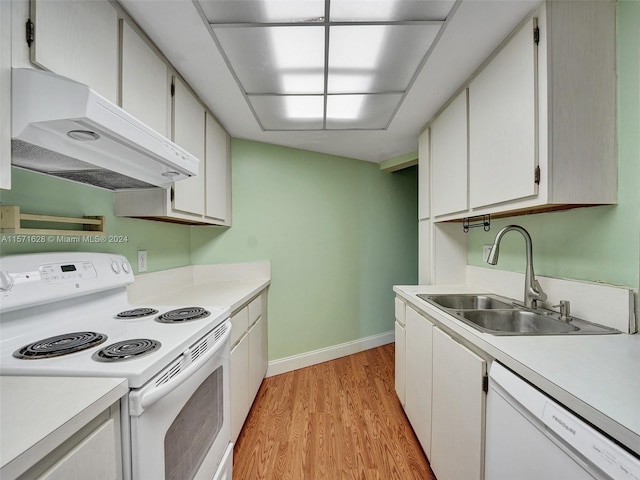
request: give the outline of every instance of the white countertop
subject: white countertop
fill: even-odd
[[[249,280],[229,282],[212,282],[194,285],[173,288],[156,296],[150,296],[145,299],[146,302],[161,305],[176,305],[193,304],[198,306],[205,305],[211,305],[229,307],[233,313],[248,302],[267,286],[269,285],[269,279],[260,279],[256,280]]]
[[[3,376],[0,380],[0,478],[14,478],[22,473],[49,453],[91,420],[118,400],[128,392],[128,384],[126,379],[93,378],[23,377]]]
[[[640,336],[623,334],[605,335],[497,336],[481,332],[416,296],[425,293],[482,293],[478,289],[465,286],[396,286],[393,291],[417,309],[433,318],[437,325],[465,339],[517,373],[609,435],[640,455]]]
[[[193,304],[199,306],[221,306],[230,308],[232,314],[250,301],[270,284],[270,262],[253,262],[251,263],[198,265],[140,275],[136,276],[134,283],[128,287],[128,293],[129,301],[134,304],[178,305]]]

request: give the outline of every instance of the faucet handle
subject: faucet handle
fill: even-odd
[[[570,301],[566,300],[560,300],[560,304],[552,306],[555,307],[559,307],[560,309],[560,319],[564,321],[568,321],[570,317],[569,318],[570,312]]]
[[[537,295],[537,300],[543,302],[547,299],[547,295],[543,290],[540,284],[537,279],[534,279],[534,287],[536,291]]]

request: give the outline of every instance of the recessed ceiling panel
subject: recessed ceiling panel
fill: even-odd
[[[385,129],[391,120],[392,116],[402,97],[401,93],[395,94],[355,95],[328,95],[327,100],[327,110],[326,129],[330,130],[353,129]]]
[[[296,23],[314,21],[322,21],[325,9],[325,0],[200,0],[199,2],[205,15],[210,23],[277,23],[281,22]]]
[[[251,104],[257,116],[262,124],[262,128],[266,130],[319,130],[323,128],[324,100],[324,95],[312,96],[289,96],[267,95],[253,95],[248,97]]]
[[[331,27],[329,36],[328,93],[355,93],[396,92],[405,91],[440,29],[440,25],[355,25],[353,26],[337,26]]]
[[[215,28],[213,29],[245,92],[249,94],[264,93],[298,94],[303,93],[307,94],[324,93],[324,28],[320,26],[287,26],[289,27]]]
[[[381,21],[385,22],[396,21],[416,21],[445,20],[456,0],[331,0],[331,7],[330,14],[332,22],[353,21],[357,22],[370,21]]]

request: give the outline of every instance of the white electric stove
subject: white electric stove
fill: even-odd
[[[228,394],[228,372],[230,321],[228,307],[181,305],[172,306],[130,305],[125,288],[135,280],[126,257],[114,254],[66,252],[8,256],[0,259],[0,374],[28,376],[79,376],[128,378],[130,389],[125,408],[130,414],[122,431],[131,438],[123,438],[125,444],[130,443],[130,473],[126,467],[125,476],[138,480],[179,478],[183,480],[199,478],[228,478],[215,473],[223,468],[223,458],[231,463]],[[201,432],[179,432],[179,428],[199,429],[204,427],[210,441],[181,445],[175,439],[185,434],[202,440]]]

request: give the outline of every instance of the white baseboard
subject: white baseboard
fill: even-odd
[[[333,346],[275,360],[269,362],[266,377],[277,375],[332,360],[387,344],[395,342],[395,335],[394,331],[389,331],[384,333]]]

